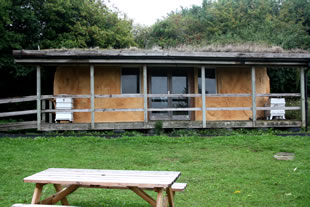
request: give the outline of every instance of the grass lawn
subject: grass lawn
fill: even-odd
[[[238,134],[231,136],[207,138],[193,137],[174,138],[161,136],[147,137],[138,136],[134,137],[124,137],[117,139],[108,139],[89,137],[18,139],[12,139],[6,138],[0,139],[0,206],[9,206],[15,203],[30,203],[35,184],[23,183],[23,178],[37,172],[51,167],[66,168],[122,169],[145,170],[162,170],[181,171],[182,174],[178,181],[188,183],[188,187],[184,193],[177,193],[175,200],[176,206],[184,207],[229,206],[310,206],[310,137],[280,137],[268,134],[255,135]],[[81,188],[68,197],[70,204],[89,207],[97,207],[101,206],[108,207],[141,207],[150,205],[129,190],[85,189]],[[296,158],[292,161],[278,161],[273,158],[274,154],[282,151],[296,153]],[[43,196],[54,190],[52,186],[46,185]]]

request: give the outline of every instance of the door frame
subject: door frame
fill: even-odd
[[[190,79],[192,76],[193,78],[194,68],[184,67],[169,67],[165,66],[167,67],[152,67],[148,68],[148,93],[151,94],[152,90],[152,71],[157,70],[159,71],[167,74],[167,86],[168,88],[167,93],[172,91],[172,82],[173,70],[181,71],[179,70],[183,70],[186,74],[187,94],[191,92],[191,88]],[[153,112],[149,112],[149,120],[157,121],[158,120],[191,120],[192,114],[190,111],[186,112],[189,114],[185,115],[173,115],[173,111],[168,111],[166,116],[162,116],[154,115]],[[168,99],[168,108],[172,108],[172,98],[171,97],[166,99]],[[148,107],[152,108],[152,98],[148,98]],[[191,98],[187,98],[188,104],[187,108],[191,106]]]

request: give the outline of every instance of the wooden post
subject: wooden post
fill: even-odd
[[[163,207],[163,194],[164,190],[161,188],[162,189],[158,189],[157,191],[158,195],[157,193],[156,207]]]
[[[94,95],[95,95],[94,88],[94,65],[90,65],[90,87],[91,91],[90,89],[91,99],[91,129],[94,129],[95,127],[95,110]]]
[[[145,65],[143,65],[143,85],[144,101],[144,123],[146,124],[148,121],[148,106],[147,99],[148,101],[147,96],[147,66]]]
[[[50,114],[49,112],[49,123],[52,123],[53,122],[52,117],[53,117],[51,112]],[[47,101],[49,102],[49,109],[52,109],[53,108],[52,104],[53,104],[51,100]]]
[[[36,204],[40,203],[40,199],[41,197],[42,191],[44,184],[36,184],[36,185],[33,195],[32,199],[31,204]]]
[[[203,65],[201,68],[201,75],[202,91],[202,114],[203,128],[206,128],[206,103],[205,88],[205,68]]]
[[[253,127],[257,126],[256,125],[256,83],[255,68],[253,65],[251,68],[251,80],[252,96],[252,115]]]
[[[170,207],[174,207],[175,206],[174,203],[174,194],[171,188],[168,188],[166,191],[168,199],[168,202]]]
[[[301,101],[301,113],[302,127],[305,127],[306,125],[306,112],[305,95],[305,81],[304,81],[305,79],[304,74],[305,76],[304,69],[305,68],[301,68],[300,71],[300,85]]]
[[[54,184],[54,185],[56,192],[59,192],[63,190],[62,186],[59,184]],[[61,200],[61,204],[64,205],[70,206],[69,205],[69,203],[66,197],[65,197]]]
[[[40,65],[37,65],[37,130],[40,131],[41,129],[41,69]]]
[[[42,102],[42,110],[45,110],[46,108],[46,100],[42,100],[41,104]],[[42,113],[42,121],[45,122],[46,122],[46,113]]]

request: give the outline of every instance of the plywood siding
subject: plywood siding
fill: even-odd
[[[69,68],[61,67],[56,70],[54,81],[54,95],[63,94],[90,94],[90,81],[89,68]],[[121,94],[121,69],[118,67],[95,67],[95,94]],[[143,112],[95,112],[95,122],[136,122],[143,121]],[[143,98],[104,98],[95,99],[95,108],[143,108]],[[89,123],[92,115],[88,112],[86,113],[74,113],[74,122],[79,123]],[[74,108],[81,109],[90,108],[90,99],[74,99]]]
[[[54,94],[90,94],[90,82],[89,67],[79,67],[73,68],[60,67],[56,70],[54,82]],[[246,93],[251,94],[251,75],[250,68],[216,68],[217,88],[217,94]],[[95,94],[121,94],[121,69],[118,67],[95,67]],[[95,122],[143,122],[144,119],[143,112],[95,112]],[[143,108],[143,98],[109,98],[103,99],[95,99],[95,108]],[[237,98],[231,97],[220,98],[206,97],[206,107],[251,107],[251,97],[241,97]],[[207,120],[249,120],[252,116],[252,111],[207,111]],[[267,69],[263,67],[256,67],[256,87],[257,93],[270,93],[270,87],[269,78],[267,74]],[[91,113],[74,113],[74,122],[79,123],[89,123],[91,118]],[[90,99],[74,99],[74,108],[79,109],[83,109],[90,108]],[[194,86],[194,92],[198,94],[198,71],[195,69],[192,86]],[[264,106],[268,99],[263,97],[257,97],[257,107]],[[193,112],[192,120],[202,120],[202,111]],[[201,98],[193,98],[192,103],[194,107],[201,107]],[[257,111],[257,119],[264,117],[264,111]],[[142,76],[140,76],[142,82]]]
[[[238,69],[234,68],[216,68],[217,88],[217,93],[219,94],[244,93],[251,94],[251,72],[250,68],[242,68]],[[206,97],[206,107],[252,107],[252,97],[225,97],[221,98],[217,97]],[[215,120],[248,120],[252,118],[252,111],[207,111],[206,116],[208,121]],[[270,93],[270,87],[269,78],[267,73],[267,69],[263,67],[256,67],[256,93]],[[256,97],[257,104],[257,108],[263,106],[267,102],[268,98],[262,97]],[[195,105],[197,107],[201,107],[202,103],[201,98],[196,98]],[[196,120],[202,120],[202,112],[198,111],[196,114]],[[264,111],[257,111],[257,118],[264,118]],[[195,88],[196,94],[198,91],[197,84],[195,84]]]

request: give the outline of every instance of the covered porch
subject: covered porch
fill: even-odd
[[[309,66],[310,54],[288,53],[248,53],[226,52],[189,52],[167,51],[142,51],[120,50],[51,50],[34,51],[28,50],[13,51],[17,63],[28,65],[36,65],[37,75],[37,92],[36,96],[11,99],[1,99],[0,103],[7,103],[29,101],[37,101],[37,108],[31,111],[9,112],[0,113],[0,117],[17,116],[25,114],[37,114],[37,120],[27,127],[35,128],[39,131],[64,130],[102,130],[125,129],[152,129],[158,121],[162,122],[162,128],[250,128],[277,127],[306,127],[306,96],[305,71]],[[70,67],[79,67],[88,68],[89,92],[81,94],[60,94],[46,95],[41,93],[41,73],[45,66]],[[109,93],[99,94],[95,92],[97,87],[95,70],[102,67],[140,68],[139,91],[135,93]],[[259,93],[257,89],[257,70],[262,67],[271,67],[280,69],[284,67],[294,68],[300,72],[300,93],[275,94],[269,93]],[[207,93],[206,88],[206,75],[210,69],[222,67],[229,68],[239,67],[249,71],[251,89],[249,93]],[[256,114],[271,110],[298,110],[302,113],[298,120],[267,120]],[[222,111],[250,111],[248,120],[210,120],[209,113]],[[294,97],[300,99],[300,104],[296,106],[272,107],[259,104],[257,100],[263,98],[267,100],[272,97],[279,97],[283,98]],[[84,99],[89,102],[88,108],[56,109],[52,101],[58,98]],[[83,122],[55,122],[55,114],[60,112],[79,113],[88,114],[89,118]],[[209,100],[233,99],[234,98],[246,98],[250,100],[250,105],[244,106],[208,106]],[[108,112],[111,117],[115,114],[125,114],[131,112],[139,115],[139,119],[131,121],[101,121],[97,118]],[[111,107],[107,104],[103,105],[98,104],[98,100],[117,100],[122,103],[125,99],[128,103],[138,101],[141,104],[125,107]],[[26,124],[0,126],[0,129],[27,128]],[[166,68],[164,75],[155,73],[153,68]],[[178,84],[174,84],[173,77]],[[180,90],[183,86],[187,90]]]

